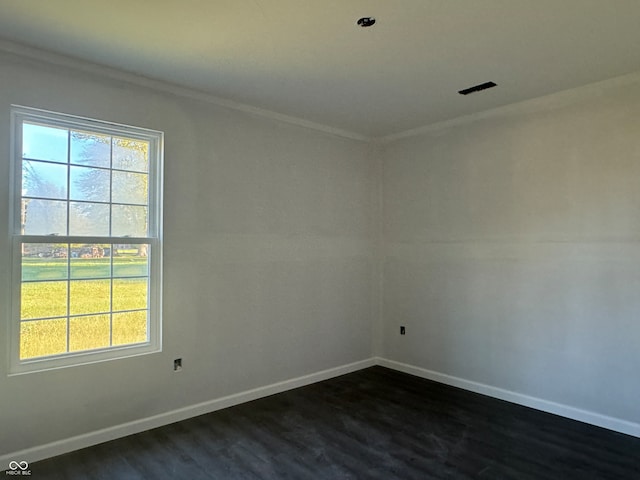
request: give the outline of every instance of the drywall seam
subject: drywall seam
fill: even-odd
[[[338,128],[322,124],[223,98],[201,91],[154,79],[137,74],[55,53],[5,40],[0,39],[0,51],[38,61],[116,80],[185,98],[199,101],[234,110],[239,111],[266,118],[349,139],[365,142],[370,142],[370,138],[364,135]]]
[[[423,378],[506,401],[543,411],[611,430],[640,438],[640,424],[635,423],[558,403],[542,399],[457,377],[380,357],[376,357],[376,364],[382,366]]]
[[[344,365],[253,389],[174,410],[149,417],[87,433],[0,456],[0,466],[6,465],[11,461],[32,463],[41,460],[141,432],[226,408],[325,380],[342,375],[354,372],[375,365],[375,358],[369,358],[364,360]]]

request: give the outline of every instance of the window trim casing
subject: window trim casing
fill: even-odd
[[[11,105],[10,144],[10,186],[9,231],[11,247],[11,270],[10,274],[11,300],[8,335],[9,375],[14,375],[93,363],[148,354],[162,351],[162,300],[163,244],[162,237],[164,133],[160,131],[17,105]],[[146,243],[150,245],[148,301],[149,314],[148,323],[148,341],[144,343],[114,346],[86,351],[72,352],[21,360],[19,355],[20,343],[20,295],[22,279],[21,243],[28,243],[29,239],[45,237],[41,235],[22,235],[20,214],[22,195],[22,125],[25,120],[39,122],[54,126],[87,130],[97,133],[132,137],[149,142],[149,218],[148,235],[144,237],[117,237],[63,236],[72,243],[105,243],[119,238],[126,239],[126,243]]]

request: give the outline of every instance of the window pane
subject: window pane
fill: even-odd
[[[45,280],[62,280],[67,278],[68,270],[67,258],[68,254],[67,244],[38,244],[26,243],[22,245],[22,281]]]
[[[121,279],[115,278],[113,281],[113,311],[130,310],[147,308],[147,299],[148,283],[147,278],[141,278]]]
[[[112,339],[112,345],[118,345],[147,342],[147,310],[142,311],[130,312],[113,314]]]
[[[66,352],[66,342],[67,338],[66,331],[66,319],[56,319],[54,320],[44,320],[21,322],[20,329],[20,358],[23,359],[47,355],[57,354]]]
[[[60,128],[42,126],[25,122],[23,123],[22,138],[22,157],[33,159],[67,163],[68,135],[68,130]]]
[[[112,210],[112,236],[123,236],[142,237],[147,235],[147,207],[124,205],[113,205]]]
[[[136,173],[113,171],[112,201],[116,203],[125,203],[146,205],[148,202],[148,175]]]
[[[67,213],[66,208],[66,202],[63,201],[51,200],[22,199],[22,233],[28,235],[66,235],[66,217]]]
[[[114,253],[113,262],[113,277],[120,277],[147,276],[149,271],[147,253],[149,249],[149,245],[145,244],[140,245],[131,245],[132,249],[128,249],[129,254],[123,253],[128,250],[123,248],[121,254],[117,249]]]
[[[67,166],[58,164],[47,163],[35,161],[24,160],[22,163],[22,194],[26,196],[59,199],[66,199],[67,195]]]
[[[84,167],[71,166],[70,171],[70,200],[81,200],[99,202],[109,202],[110,198],[110,181],[109,170]]]
[[[110,311],[110,280],[76,280],[70,281],[70,298],[69,307],[71,315],[77,315],[108,312]]]
[[[111,248],[110,244],[73,244],[71,248],[71,253],[70,268],[71,278],[109,278],[111,275]]]
[[[110,314],[102,315],[75,317],[71,317],[69,323],[69,351],[90,350],[88,349],[102,348],[110,346]]]
[[[69,235],[100,236],[109,236],[109,205],[85,202],[70,202]]]
[[[70,163],[91,166],[110,167],[111,145],[111,139],[109,136],[86,132],[76,131],[71,131],[71,150]]]
[[[21,286],[21,319],[41,318],[63,316],[67,314],[67,281],[57,281],[55,282],[23,282]]]
[[[148,160],[149,142],[121,137],[113,137],[113,159],[112,168],[133,171],[144,172],[148,172]]]

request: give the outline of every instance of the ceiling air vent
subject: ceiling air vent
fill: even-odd
[[[497,86],[497,84],[491,81],[489,82],[488,82],[473,86],[459,91],[458,93],[462,95],[466,95],[487,89]]]

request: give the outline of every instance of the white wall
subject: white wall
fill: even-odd
[[[367,158],[368,144],[139,87],[2,53],[0,57],[0,180],[0,327],[1,351],[6,352],[10,260],[8,238],[9,112],[13,103],[165,131],[165,169],[164,348],[162,353],[46,372],[7,377],[7,355],[0,355],[0,455],[97,430],[371,357],[374,261],[371,245],[375,234],[374,202],[375,172]],[[183,357],[184,371],[174,374],[172,366],[174,357]]]
[[[607,83],[520,104],[454,122],[380,147],[82,72],[0,52],[0,180],[0,314],[6,319],[9,305],[8,205],[9,105],[14,103],[162,130],[166,133],[165,186],[164,345],[163,353],[8,378],[7,355],[0,355],[0,456],[155,415],[379,355],[390,360],[638,424],[640,309],[640,113],[639,80]],[[182,356],[185,370],[174,374],[171,361]],[[7,339],[7,324],[1,321],[0,339]],[[407,336],[398,336],[398,325],[407,326]]]
[[[640,100],[638,76],[632,81],[611,81],[513,106],[438,127],[417,136],[397,140],[385,146],[383,154],[383,255],[384,283],[382,356],[397,362],[636,424],[640,422]],[[399,336],[399,324],[407,326],[407,336]]]

